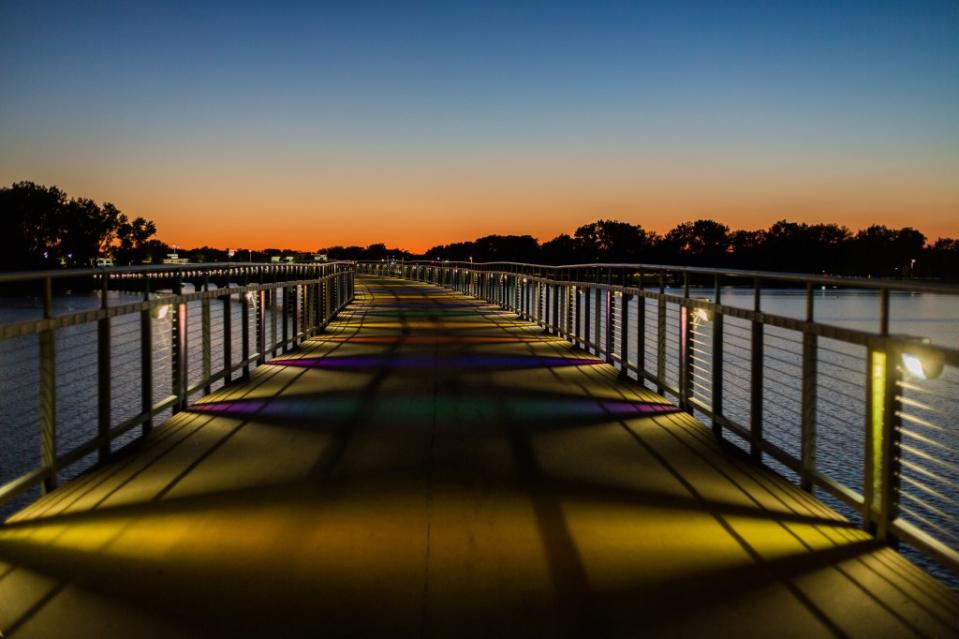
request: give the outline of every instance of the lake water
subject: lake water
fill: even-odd
[[[959,414],[959,371],[948,366],[940,378],[903,387],[903,516],[955,547],[959,544]],[[865,423],[865,348],[820,338],[817,415],[818,441],[817,468],[825,475],[861,493],[863,484]],[[0,340],[0,483],[8,481],[36,466],[39,455],[37,336]],[[97,417],[97,326],[93,322],[56,331],[58,449],[62,454],[95,436]],[[800,448],[800,395],[801,337],[797,332],[765,327],[763,424],[766,439],[798,458]],[[890,331],[932,338],[933,343],[959,348],[959,296],[896,293],[891,296]],[[137,314],[113,319],[111,327],[113,372],[111,407],[115,424],[140,412],[140,323]],[[744,426],[749,425],[750,324],[727,316],[724,323],[724,415]],[[828,289],[817,292],[815,314],[817,322],[872,331],[879,329],[879,296],[876,292]],[[153,322],[154,402],[171,394],[171,313],[158,313]],[[711,405],[710,371],[713,322],[697,320],[694,326],[694,397]],[[805,293],[798,290],[764,290],[762,311],[803,320],[805,314]],[[200,380],[202,368],[200,301],[188,307],[188,367],[190,384]],[[668,307],[666,377],[669,384],[679,386],[679,351],[678,308]],[[0,299],[0,324],[40,317],[39,299]],[[213,371],[223,366],[222,304],[213,300],[210,309]],[[645,310],[647,337],[643,347],[648,369],[655,370],[657,317],[656,304],[649,302]],[[96,293],[57,297],[54,314],[97,308],[100,302]],[[231,340],[234,363],[241,359],[240,306],[247,300],[234,296]],[[752,290],[728,288],[722,292],[725,304],[752,309]],[[913,552],[908,555],[955,586],[959,580]],[[0,510],[2,517],[36,497],[36,490]],[[854,520],[857,515],[819,490],[816,495]],[[93,455],[61,475],[67,480],[96,461]],[[110,305],[139,300],[137,296],[111,293]],[[630,361],[636,362],[639,347],[632,331],[630,338]],[[139,428],[114,442],[115,449],[138,436]],[[614,316],[614,352],[619,353],[618,311]],[[712,290],[693,290],[693,297],[711,298]],[[638,306],[632,299],[628,316],[635,321]],[[793,479],[793,473],[770,461],[777,471]],[[267,312],[267,334],[272,334],[271,314]],[[250,349],[257,343],[251,327]],[[154,420],[159,425],[170,411]],[[734,435],[729,441],[743,445]]]

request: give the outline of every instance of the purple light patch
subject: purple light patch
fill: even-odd
[[[385,367],[416,370],[439,369],[458,369],[465,370],[548,368],[575,366],[591,366],[604,364],[603,360],[587,358],[544,357],[516,355],[465,355],[436,357],[423,355],[404,355],[388,357],[376,355],[353,356],[314,358],[284,359],[272,360],[268,363],[272,365],[327,369],[332,370],[358,370]]]
[[[511,410],[514,414],[532,419],[574,417],[572,418],[593,417],[621,417],[644,416],[675,413],[681,410],[673,404],[640,401],[636,402],[625,400],[607,400],[591,397],[560,397],[552,399],[524,398],[507,399]]]
[[[195,412],[205,412],[219,414],[231,414],[246,415],[256,413],[266,406],[268,401],[260,399],[246,399],[244,400],[221,402],[208,402],[195,404],[189,407],[188,411]]]
[[[671,404],[640,402],[633,402],[613,400],[614,401],[602,400],[601,405],[608,411],[618,415],[633,414],[640,414],[644,415],[655,414],[665,414],[678,412],[679,408]]]

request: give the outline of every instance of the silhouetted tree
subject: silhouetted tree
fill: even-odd
[[[900,275],[910,268],[912,260],[920,258],[925,244],[925,235],[909,227],[898,229],[891,229],[881,225],[874,225],[857,232],[851,243],[851,254],[854,260],[849,268],[854,273],[860,275],[876,275],[893,276]]]
[[[127,221],[124,215],[123,220],[118,226],[116,232],[118,244],[113,250],[118,263],[129,264],[142,262],[145,256],[143,250],[146,244],[156,233],[156,227],[154,223],[142,217],[138,217],[131,221]]]
[[[567,234],[562,234],[541,245],[540,252],[544,262],[548,264],[572,264],[581,261],[578,249],[579,245],[574,238]]]
[[[943,278],[959,282],[959,239],[939,238],[931,247],[927,248],[910,275],[938,275]]]
[[[727,259],[727,254],[731,246],[728,227],[712,220],[702,219],[693,222],[685,222],[677,226],[665,234],[659,244],[660,248],[659,254],[666,260],[675,261],[693,265],[723,265]]]
[[[130,258],[156,231],[155,225],[143,218],[137,218],[131,223],[121,211],[111,203],[100,205],[88,198],[67,199],[66,195],[55,187],[47,187],[29,182],[18,182],[7,188],[0,188],[0,268],[13,269],[48,267],[64,263],[70,265],[88,265],[94,258],[104,255],[113,255],[121,259]]]
[[[173,252],[173,248],[165,243],[155,239],[149,239],[140,247],[141,262],[146,263],[160,263],[165,256]]]
[[[60,231],[60,215],[67,201],[66,194],[55,187],[47,187],[28,182],[18,182],[7,188],[0,188],[0,269],[10,270],[48,267],[57,263],[57,257],[51,254]]]
[[[640,260],[647,247],[648,236],[641,226],[612,220],[601,220],[582,226],[575,231],[574,238],[579,252],[584,261],[634,262]]]
[[[505,261],[534,260],[538,258],[539,252],[539,245],[535,238],[529,235],[516,236],[512,235],[488,235],[471,242],[462,242],[437,246],[428,250],[424,255],[429,259],[460,261]]]

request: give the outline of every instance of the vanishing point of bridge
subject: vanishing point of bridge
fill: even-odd
[[[101,398],[96,434],[82,453],[100,461],[69,482],[57,479],[80,456],[58,447],[55,390],[43,386],[66,371],[40,369],[41,466],[4,486],[9,497],[39,485],[45,493],[0,525],[0,631],[11,637],[371,635],[633,636],[638,635],[953,636],[959,632],[959,597],[883,541],[875,526],[855,525],[803,489],[718,440],[693,414],[694,389],[682,374],[677,405],[620,372],[607,355],[623,338],[609,335],[625,317],[607,281],[606,309],[574,320],[587,348],[576,348],[561,332],[559,286],[531,301],[490,278],[426,284],[424,274],[365,266],[355,280],[352,268],[238,283],[243,329],[234,349],[229,318],[225,343],[209,347],[210,307],[224,302],[219,321],[232,316],[229,275],[219,289],[199,284],[189,293],[178,278],[173,288],[172,396],[140,392],[144,410],[123,421],[115,383]],[[93,311],[95,323],[129,314],[153,340],[162,302],[146,286],[144,301]],[[57,342],[43,335],[60,330],[48,299],[46,317],[15,329],[38,340],[39,356],[56,361]],[[99,356],[110,360],[117,338],[108,325],[98,333]],[[155,387],[155,361],[141,360],[139,391]],[[587,321],[605,321],[606,346],[597,348]],[[141,427],[144,436],[116,451],[110,442]],[[203,321],[187,333],[189,305]],[[194,355],[188,348],[200,334],[205,344]]]

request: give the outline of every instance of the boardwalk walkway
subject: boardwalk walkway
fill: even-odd
[[[746,462],[720,451],[709,431],[650,391],[618,381],[614,369],[502,310],[460,295],[400,280],[359,278],[356,301],[318,338],[167,421],[139,449],[62,487],[12,518],[0,531],[0,627],[8,637],[280,636],[311,630],[318,636],[418,635],[633,636],[637,634],[771,636],[953,636],[959,633],[959,599],[895,552],[881,547],[806,494]]]

